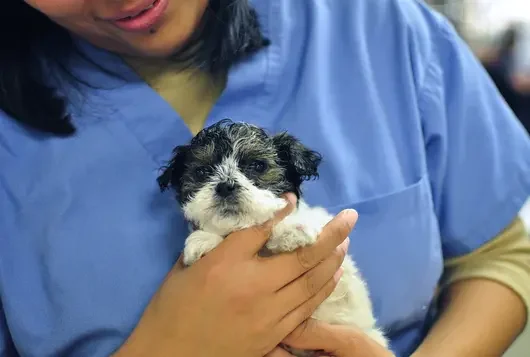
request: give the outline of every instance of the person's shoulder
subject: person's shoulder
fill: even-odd
[[[336,19],[338,24],[343,25],[345,24],[342,19],[355,20],[355,26],[362,26],[368,24],[375,26],[382,24],[380,20],[388,20],[392,23],[398,23],[403,26],[425,31],[437,27],[447,19],[422,0],[351,0],[347,1],[323,0],[311,0],[300,2],[285,0],[269,0],[266,7],[258,1],[254,6],[258,6],[258,11],[268,19],[271,12],[275,12],[285,16],[286,12],[292,20],[305,17],[309,14],[314,15],[312,21],[316,22],[320,19],[329,19],[330,17]],[[266,9],[268,15],[262,14]],[[320,13],[313,13],[318,10]]]
[[[303,22],[307,28],[317,31],[319,40],[324,37],[323,33],[327,33],[331,36],[341,36],[344,47],[349,45],[356,46],[365,45],[381,54],[395,52],[399,46],[408,51],[419,61],[423,60],[427,61],[445,28],[452,27],[447,19],[422,0],[365,0],[333,1],[311,0],[303,2],[295,2],[287,0],[283,0],[283,8],[291,20]],[[294,26],[297,30],[301,28]]]
[[[24,129],[19,122],[18,122],[10,115],[4,111],[0,107],[0,149],[4,147],[6,142],[11,141],[10,138],[21,135],[26,137],[27,133]]]
[[[402,26],[421,31],[430,31],[437,28],[446,21],[445,17],[435,10],[423,0],[356,0],[343,3],[351,3],[346,6],[353,6],[357,10],[362,10],[370,17],[365,17],[365,20],[373,24],[379,18],[383,18],[392,22],[390,23],[398,23]],[[334,6],[338,6],[335,4],[344,2],[333,2]]]
[[[17,133],[19,125],[15,120],[15,119],[8,114],[0,108],[0,160],[5,152],[10,149],[10,145],[8,145],[12,140],[13,137],[19,135]]]
[[[26,162],[26,158],[23,153],[27,140],[27,135],[19,123],[6,113],[0,109],[0,192],[0,203],[6,203],[6,199],[5,195],[8,190],[8,187],[16,183],[16,173],[20,172],[19,167]],[[0,205],[0,211],[3,211],[1,204]]]
[[[399,45],[406,46],[422,58],[433,52],[433,46],[437,41],[441,32],[446,27],[451,26],[446,18],[431,7],[422,0],[356,0],[352,2],[360,2],[365,10],[363,16],[355,20],[364,22],[367,36],[369,40],[378,42],[375,36],[379,33],[385,33],[393,37],[394,41]],[[381,32],[374,32],[373,27],[381,29]]]
[[[33,147],[38,141],[38,135],[17,121],[11,116],[1,109],[0,110],[0,166],[4,169],[8,167],[12,164],[20,161],[27,150]],[[0,170],[0,175],[2,171],[6,172],[9,170]]]
[[[343,16],[346,12],[350,18],[348,19],[354,39],[354,46],[364,43],[371,56],[380,56],[387,57],[396,70],[412,70],[417,85],[422,86],[425,73],[428,67],[437,60],[436,56],[439,51],[440,40],[452,26],[446,17],[436,11],[422,0],[354,0],[350,1],[330,1],[331,6],[337,8],[335,12],[337,17]]]
[[[366,0],[334,1],[311,0],[303,3],[303,6],[326,11],[322,11],[337,19],[339,23],[343,24],[341,20],[344,19],[354,20],[353,24],[357,27],[368,25],[365,29],[368,30],[375,26],[398,24],[404,28],[409,28],[416,31],[425,32],[435,30],[446,21],[446,18],[431,7],[422,0]],[[286,3],[285,9],[289,8],[292,9],[299,8],[301,5],[286,0],[282,0]],[[305,16],[304,11],[297,13],[292,13],[291,16]],[[319,14],[319,17],[325,17],[326,15]]]

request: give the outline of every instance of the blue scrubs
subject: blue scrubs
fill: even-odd
[[[324,155],[320,180],[305,185],[306,201],[327,207],[332,212],[355,207],[361,216],[352,236],[350,249],[368,283],[377,317],[392,338],[392,347],[398,357],[408,356],[421,339],[428,321],[430,303],[442,272],[443,260],[471,252],[499,233],[514,218],[530,192],[530,139],[502,100],[477,61],[447,22],[416,0],[257,0],[253,1],[272,45],[230,71],[227,88],[209,116],[207,126],[225,117],[257,124],[273,131],[288,130]],[[179,117],[163,99],[114,56],[80,41],[83,52],[99,65],[120,72],[126,80],[114,77],[82,59],[71,64],[75,74],[96,86],[81,93],[63,83],[79,132],[75,137],[62,139],[29,132],[0,112],[0,356],[107,356],[127,338],[145,307],[178,256],[189,231],[170,193],[161,195],[156,182],[159,167],[165,163],[175,145],[189,141],[192,135]]]

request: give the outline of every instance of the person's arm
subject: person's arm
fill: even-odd
[[[521,220],[518,218],[495,239],[468,255],[448,260],[445,265],[446,271],[441,288],[441,315],[422,344],[413,357],[461,356],[470,357],[493,357],[502,356],[522,330],[527,320],[527,310],[530,305],[530,240]]]
[[[522,298],[524,294],[516,288],[517,284],[530,284],[528,272],[521,264],[529,254],[516,249],[498,257],[492,247],[503,242],[496,238],[511,224],[530,194],[530,137],[502,98],[481,64],[446,19],[428,10],[418,2],[404,2],[409,7],[422,8],[421,15],[413,18],[414,39],[421,43],[410,48],[424,51],[414,57],[419,73],[418,101],[426,152],[427,169],[431,187],[433,207],[438,223],[436,229],[440,236],[440,248],[445,262],[443,295],[445,306],[428,335],[417,350],[415,357],[437,356],[490,357],[501,356],[521,330],[527,316]],[[473,255],[485,257],[481,263],[464,263]],[[512,281],[517,274],[521,281],[514,285]],[[517,256],[519,261],[509,265],[509,260]],[[523,232],[519,225],[518,231],[521,239]],[[518,272],[512,275],[510,269],[514,269]]]
[[[521,220],[517,218],[500,234],[491,241],[468,255],[448,260],[446,264],[446,271],[441,287],[442,295],[445,299],[442,314],[422,344],[412,357],[500,357],[521,331],[525,323],[530,302],[530,241]],[[359,330],[351,327],[330,325],[316,320],[309,319],[285,339],[284,343],[296,348],[322,350],[335,356],[344,357],[358,357],[362,356],[383,357],[392,356],[391,352],[384,349]],[[290,353],[278,348],[265,357],[290,357]]]

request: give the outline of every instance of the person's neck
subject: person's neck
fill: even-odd
[[[193,67],[184,65],[182,63],[168,59],[124,57],[124,59],[140,77],[156,91],[165,100],[170,104],[175,111],[179,114],[190,130],[194,134],[201,130],[211,109],[224,89],[226,82],[226,73],[214,75]]]

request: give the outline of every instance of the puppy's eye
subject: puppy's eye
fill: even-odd
[[[266,171],[268,167],[267,163],[265,161],[257,160],[250,163],[249,168],[254,171],[258,173],[262,173]]]
[[[197,179],[203,179],[208,175],[210,171],[208,167],[204,166],[203,166],[195,169],[194,174]]]

